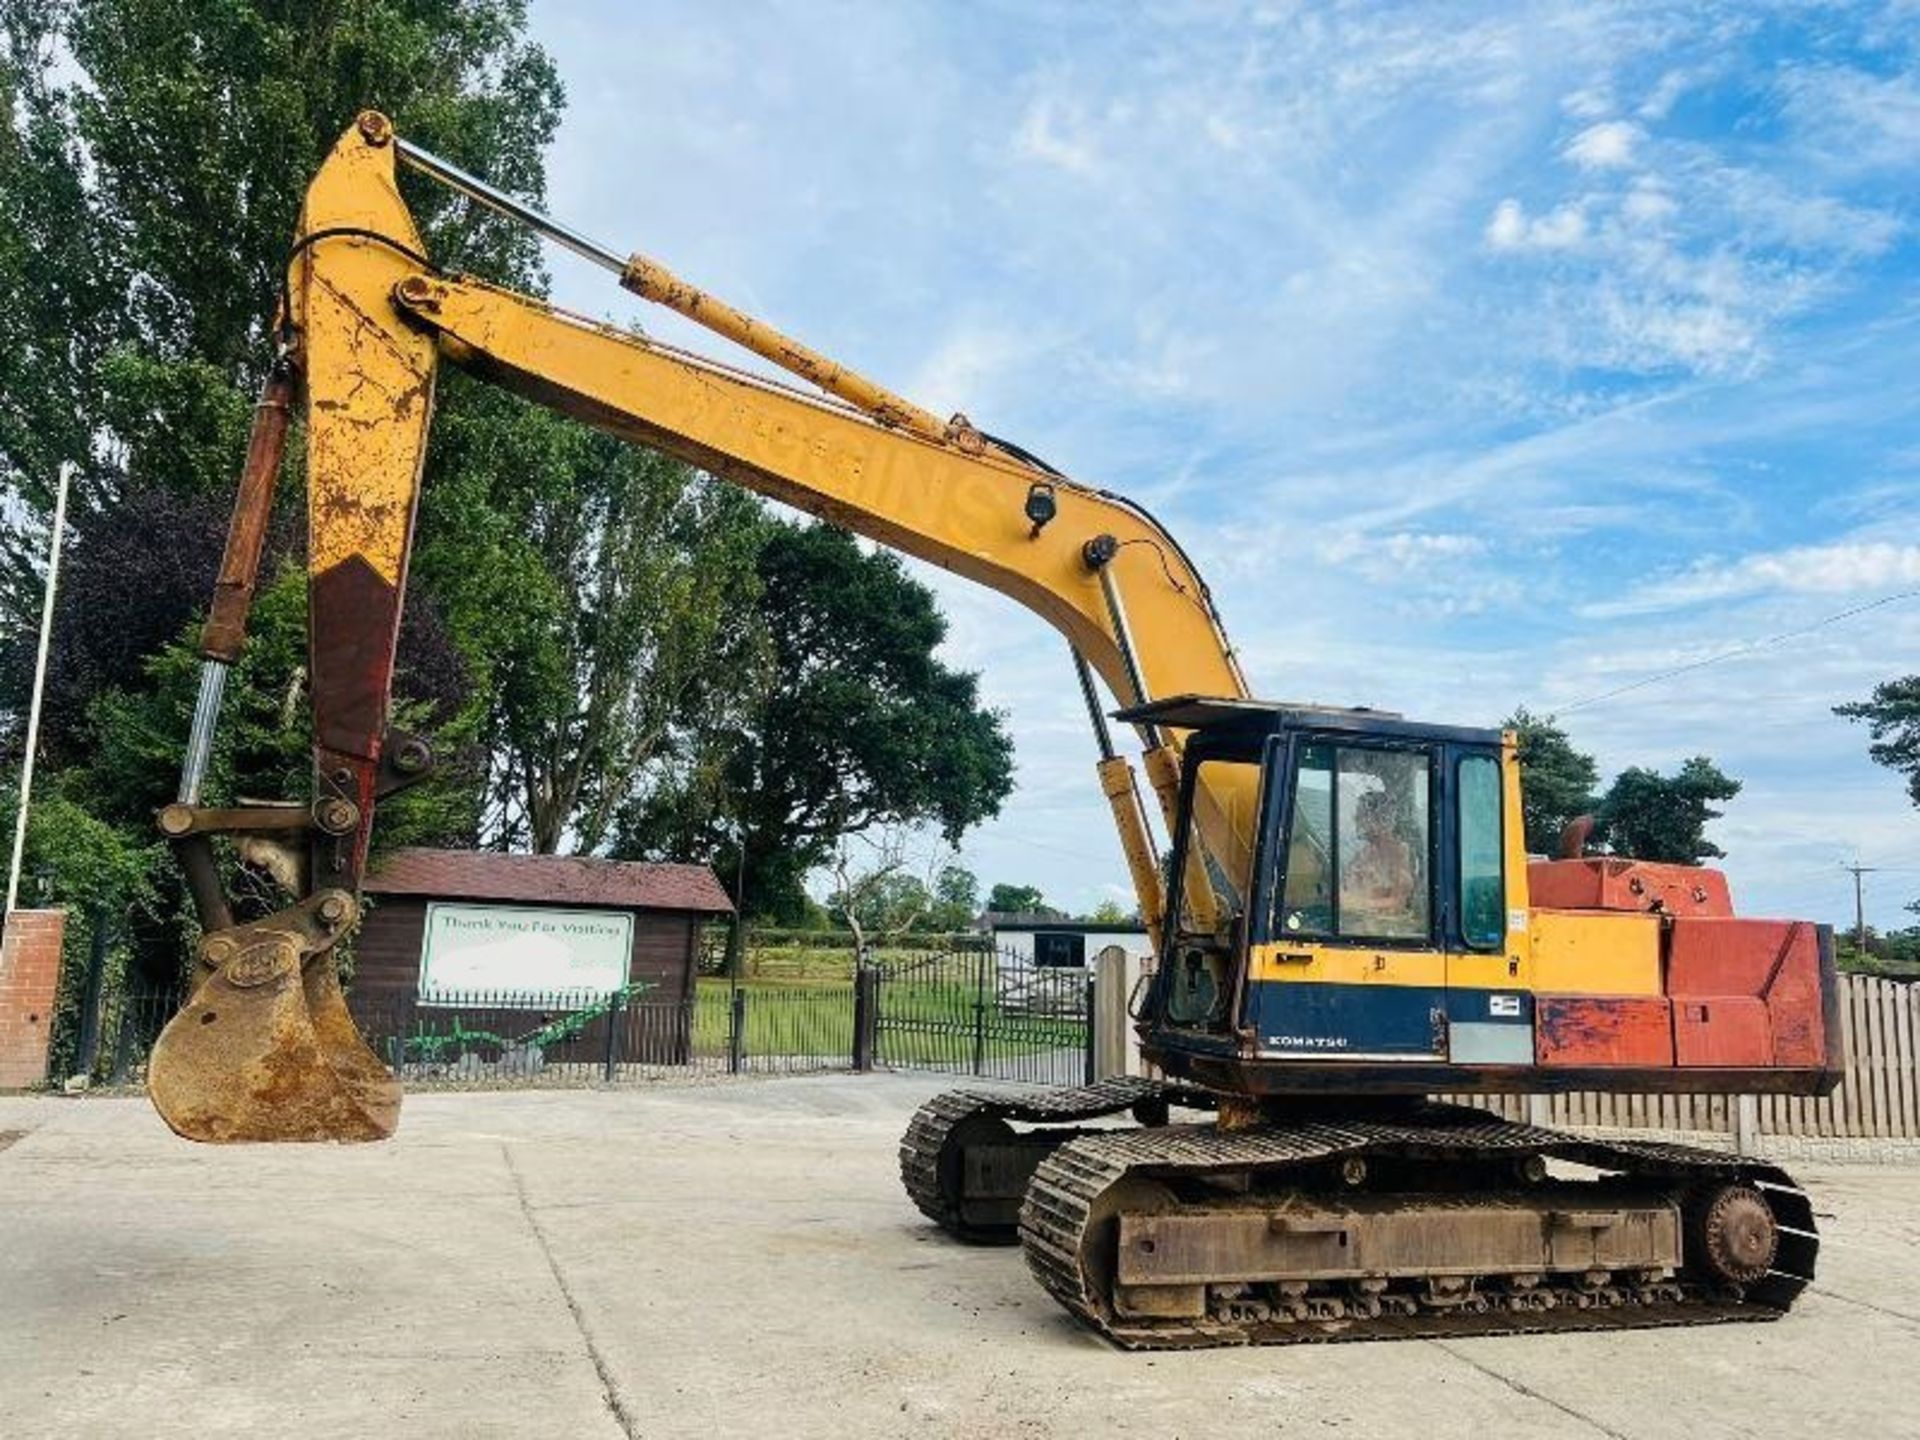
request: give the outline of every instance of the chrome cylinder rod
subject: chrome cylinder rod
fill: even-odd
[[[518,200],[459,167],[395,135],[393,141],[399,160],[483,205],[522,224],[589,261],[619,275],[626,274],[629,258],[587,237]]]
[[[623,255],[573,230],[450,163],[394,135],[392,142],[402,162],[619,276],[623,288],[679,314],[861,410],[884,425],[901,427],[937,444],[953,443],[969,453],[982,453],[985,441],[962,416],[946,421],[678,277],[662,265],[640,254]]]
[[[1115,751],[1105,714],[1100,704],[1090,666],[1077,646],[1070,646],[1070,652],[1102,761],[1114,758]]]
[[[1134,695],[1133,705],[1145,705],[1151,700],[1133,641],[1124,602],[1110,563],[1101,563],[1096,572],[1107,604],[1116,642]],[[1138,728],[1144,741],[1150,746],[1160,744],[1158,727],[1150,723],[1140,723]]]
[[[198,806],[210,759],[213,740],[229,666],[222,661],[208,660],[202,664],[199,690],[183,765],[177,799],[181,805]]]

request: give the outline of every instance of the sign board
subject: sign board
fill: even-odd
[[[427,909],[419,978],[418,998],[424,1004],[446,1003],[480,994],[609,993],[626,983],[632,947],[632,914],[620,911],[535,908],[482,904],[431,903]]]

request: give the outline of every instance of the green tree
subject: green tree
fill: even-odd
[[[935,879],[933,904],[928,919],[928,928],[942,932],[958,932],[968,929],[974,922],[981,908],[978,880],[974,873],[956,864],[949,864],[940,869]]]
[[[31,330],[7,352],[6,394],[27,408],[0,431],[0,471],[32,501],[43,501],[57,459],[84,465],[75,526],[112,500],[151,486],[225,493],[238,461],[252,396],[272,354],[267,330],[302,193],[318,161],[362,106],[382,105],[411,136],[536,202],[542,194],[541,152],[557,125],[563,95],[548,56],[524,38],[525,0],[358,0],[295,6],[227,0],[75,0],[61,5],[4,0],[7,88],[13,92],[12,129],[0,166],[20,183],[0,186],[0,314]],[[423,184],[408,192],[438,259],[522,283],[538,282],[535,239],[504,221]],[[60,47],[85,81],[54,84],[51,60]]]
[[[542,194],[541,151],[556,127],[562,95],[547,55],[524,38],[525,0],[351,0],[315,7],[223,0],[0,0],[7,129],[0,156],[0,475],[25,502],[0,516],[0,607],[0,663],[15,681],[26,667],[46,506],[57,460],[82,466],[71,518],[78,550],[121,504],[156,491],[226,497],[239,461],[254,392],[273,351],[267,331],[304,187],[321,157],[361,106],[384,105],[408,133],[537,202]],[[425,185],[409,191],[437,257],[521,284],[539,284],[535,241],[522,230]],[[206,598],[221,528],[189,557],[195,583],[148,588],[127,582],[80,613],[63,600],[58,629],[173,637]],[[138,687],[148,651],[120,645],[94,684]],[[49,713],[49,745],[86,745],[71,708]]]
[[[1920,979],[1920,925],[1883,932],[1867,926],[1867,949],[1863,954],[1859,946],[1859,938],[1850,918],[1833,926],[1837,963],[1842,970],[1908,980]]]
[[[1835,715],[1867,724],[1870,738],[1869,755],[1876,762],[1905,775],[1910,799],[1920,807],[1920,674],[1879,683],[1867,700],[1836,706]]]
[[[1119,924],[1137,918],[1136,912],[1113,899],[1105,899],[1095,908],[1088,918],[1095,923],[1106,924]]]
[[[1561,833],[1570,821],[1593,810],[1599,774],[1593,757],[1574,748],[1565,730],[1550,716],[1537,716],[1521,706],[1504,723],[1517,734],[1526,845],[1531,854],[1558,855]]]
[[[32,618],[38,603],[39,519],[51,503],[53,479],[60,462],[88,455],[98,414],[98,375],[113,336],[112,317],[121,303],[125,267],[114,262],[112,233],[96,225],[84,178],[85,161],[65,88],[53,79],[63,8],[40,0],[0,0],[0,491],[18,500],[0,527],[0,614],[14,621]]]
[[[225,517],[205,527],[207,544],[173,547],[145,521],[185,516],[200,497],[226,497],[239,462],[254,391],[272,352],[267,331],[301,195],[320,158],[362,105],[383,106],[410,135],[537,202],[543,149],[557,123],[562,94],[548,57],[525,38],[525,0],[347,0],[320,6],[256,0],[0,0],[0,480],[13,500],[0,515],[0,695],[24,696],[53,470],[64,459],[82,467],[71,510],[73,555],[95,555],[94,584],[64,588],[55,631],[64,654],[85,653],[84,682],[49,709],[43,793],[65,804],[72,834],[111,825],[122,851],[161,874],[168,862],[151,841],[151,808],[186,734],[177,700],[190,656],[172,646],[208,596]],[[278,653],[282,619],[298,652],[297,580],[275,582],[256,627],[261,654],[228,689],[231,726],[209,799],[288,790],[253,786],[253,775],[306,782],[303,726],[255,723],[283,712],[301,660]],[[539,284],[535,241],[503,220],[407,181],[436,257],[518,284]],[[118,887],[138,930],[156,937],[155,971],[178,956],[179,927],[167,886]],[[79,871],[49,858],[50,832],[35,822],[33,863],[55,888],[44,897],[86,906],[94,895],[58,888]],[[266,572],[295,549],[294,526],[280,526]],[[297,466],[283,484],[287,511],[299,509]],[[18,713],[0,709],[6,739],[18,744]]]
[[[160,899],[149,891],[161,844],[155,836],[134,844],[123,832],[100,821],[66,794],[65,776],[36,782],[20,896],[22,906],[61,905],[68,910],[52,1024],[49,1075],[58,1080],[73,1072],[79,1033],[80,1009],[97,926],[106,925],[106,978],[120,985],[134,954],[119,919],[130,910],[154,906]],[[11,836],[16,818],[17,790],[0,796],[0,831]]]
[[[1012,747],[999,714],[979,704],[976,676],[945,667],[934,655],[947,630],[930,590],[907,574],[899,556],[863,549],[849,534],[830,525],[773,524],[758,554],[759,618],[767,637],[769,673],[760,704],[742,727],[690,736],[677,753],[673,779],[627,806],[614,851],[632,857],[715,858],[720,875],[731,878],[744,839],[747,909],[780,920],[802,912],[805,876],[826,864],[843,838],[891,825],[932,824],[951,845],[976,822],[993,816],[1012,787]]]
[[[620,811],[649,783],[687,731],[737,729],[765,682],[764,634],[756,621],[757,552],[767,527],[762,505],[748,493],[494,391],[476,397],[442,425],[443,476],[424,501],[431,524],[419,550],[419,573],[443,606],[475,677],[489,769],[487,835],[493,843],[545,853],[602,848]]]
[[[995,913],[1010,914],[1040,913],[1046,910],[1043,895],[1039,888],[1028,885],[1017,885],[1001,882],[991,888],[986,905],[987,910]]]
[[[1697,756],[1685,762],[1677,773],[1669,778],[1654,770],[1634,766],[1620,773],[1598,805],[1596,835],[1616,854],[1650,861],[1696,865],[1726,853],[1705,837],[1705,825],[1722,814],[1712,803],[1733,798],[1742,789],[1740,782],[1725,775],[1707,756]]]
[[[834,889],[825,902],[831,923],[854,929],[871,941],[923,928],[934,901],[924,882],[912,873],[892,872],[875,876],[855,877],[851,887]]]

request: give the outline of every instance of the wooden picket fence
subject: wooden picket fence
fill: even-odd
[[[1841,974],[1838,989],[1846,1051],[1846,1076],[1833,1093],[1820,1099],[1764,1095],[1752,1098],[1748,1124],[1756,1135],[1821,1138],[1920,1139],[1920,986],[1860,975]],[[1581,1092],[1547,1097],[1509,1096],[1489,1098],[1455,1097],[1484,1105],[1508,1118],[1558,1126],[1582,1126],[1736,1134],[1740,1129],[1739,1098],[1721,1095],[1632,1095],[1597,1092]]]

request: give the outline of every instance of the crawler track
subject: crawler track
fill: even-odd
[[[1030,1169],[1047,1150],[1089,1133],[1075,1128],[1045,1129],[1016,1136],[1011,1122],[1065,1127],[1135,1109],[1164,1119],[1168,1106],[1210,1109],[1214,1102],[1208,1091],[1137,1077],[1120,1077],[1084,1087],[1019,1092],[967,1089],[944,1092],[922,1106],[912,1118],[899,1146],[902,1184],[920,1212],[956,1237],[976,1243],[1013,1244],[1018,1238],[1016,1211],[1024,1176],[1001,1203],[970,1203],[964,1186],[966,1151],[970,1145],[1018,1145],[1029,1152],[1018,1167]]]
[[[1683,1325],[1777,1319],[1812,1279],[1818,1245],[1811,1204],[1786,1174],[1774,1167],[1711,1151],[1658,1143],[1600,1141],[1503,1121],[1466,1107],[1432,1105],[1392,1121],[1351,1120],[1271,1124],[1239,1131],[1192,1125],[1086,1133],[1055,1148],[1036,1169],[1020,1211],[1020,1236],[1029,1266],[1045,1288],[1072,1313],[1126,1348],[1174,1348]],[[1327,1201],[1326,1172],[1355,1157],[1375,1167],[1416,1167],[1432,1175],[1484,1173],[1534,1156],[1592,1167],[1616,1179],[1581,1183],[1601,1208],[1624,1187],[1673,1200],[1732,1184],[1758,1191],[1778,1228],[1771,1268],[1746,1286],[1706,1281],[1688,1269],[1655,1283],[1644,1275],[1616,1285],[1605,1276],[1518,1292],[1509,1276],[1476,1277],[1451,1303],[1435,1303],[1398,1281],[1384,1305],[1339,1298],[1354,1292],[1301,1280],[1292,1287],[1228,1286],[1225,1292],[1248,1299],[1209,1300],[1205,1315],[1174,1318],[1123,1316],[1113,1300],[1119,1215],[1147,1188],[1162,1198],[1154,1208],[1204,1216],[1249,1212],[1265,1197],[1301,1196]],[[1451,1196],[1443,1188],[1408,1197],[1426,1204],[1484,1205],[1498,1200],[1466,1183]]]

